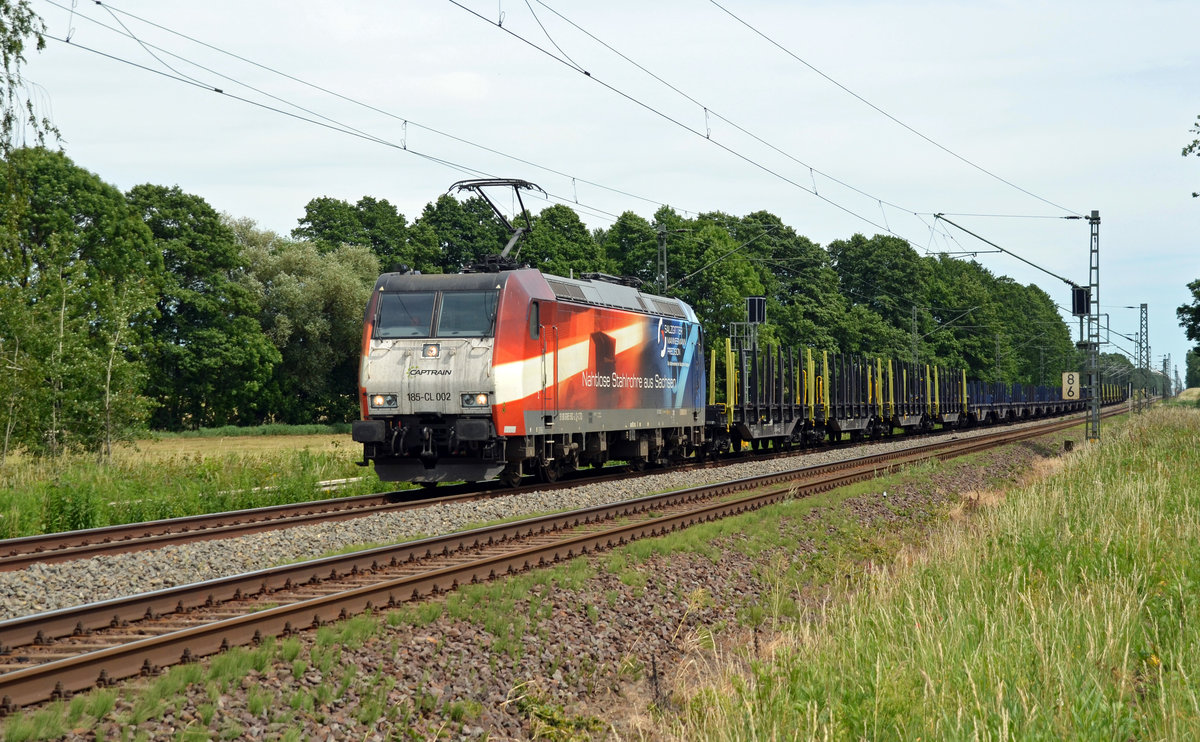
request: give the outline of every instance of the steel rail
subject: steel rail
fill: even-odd
[[[226,577],[12,619],[0,622],[0,655],[22,646],[45,643],[59,638],[215,604],[248,596],[360,573],[480,546],[482,537],[492,544],[531,535],[533,529],[556,528],[561,516],[547,515],[500,525],[454,533]],[[892,461],[921,461],[937,450],[977,443],[980,451],[1000,440],[1016,440],[1043,435],[1080,424],[1081,420],[1058,421],[1022,431],[1005,431],[977,437],[934,442],[905,449],[820,465],[808,466],[697,487],[573,511],[569,516],[576,524],[609,516],[615,507],[624,515],[631,508],[661,506],[703,497],[720,496],[751,487],[759,487],[803,477],[813,477],[853,467],[880,467]]]
[[[501,488],[494,483],[453,485],[440,497],[429,497],[427,491],[417,489],[321,500],[134,523],[0,540],[0,571],[15,571],[40,563],[53,563],[97,556],[146,550],[177,544],[233,537],[313,523],[366,517],[373,514],[483,498],[532,490],[550,490],[575,486],[583,481],[592,482],[616,481],[641,476],[647,472],[622,472],[590,474],[553,483],[528,483],[518,488]],[[757,452],[750,457],[734,456],[689,464],[699,467],[800,455],[818,449],[784,449],[780,451]],[[957,429],[940,430],[937,435],[953,435]]]
[[[264,636],[286,634],[379,606],[389,606],[483,580],[676,529],[687,525],[743,512],[805,492],[822,491],[887,472],[929,457],[949,458],[1079,425],[1081,421],[1069,420],[1029,429],[948,441],[827,465],[808,467],[547,516],[227,578],[0,623],[0,635],[11,651],[22,643],[47,643],[51,635],[87,634],[90,630],[81,616],[107,618],[107,625],[120,627],[137,618],[121,618],[121,612],[131,609],[142,618],[187,611],[190,607],[246,598],[247,590],[269,599],[272,591],[322,579],[338,580],[432,557],[501,546],[519,538],[549,539],[553,542],[471,559],[459,564],[432,569],[216,621],[36,665],[0,675],[1,711],[152,671],[161,666],[189,661],[225,648],[257,642]],[[601,521],[641,514],[642,521],[560,538],[552,532],[597,526]],[[805,484],[764,491],[772,485],[801,477],[817,478]],[[663,508],[679,508],[701,500],[709,502],[682,512],[662,514]],[[747,489],[754,493],[731,501],[710,502]],[[68,632],[72,613],[77,621]]]
[[[313,523],[360,518],[375,514],[537,490],[544,491],[571,487],[586,482],[616,481],[643,476],[646,472],[610,471],[598,475],[593,472],[551,483],[529,481],[518,488],[504,487],[494,482],[460,484],[442,488],[443,494],[433,497],[425,489],[413,489],[214,513],[4,539],[0,539],[0,571],[15,571],[40,563],[54,563],[109,554],[134,552],[194,541],[220,539]],[[760,459],[771,457],[759,454]]]

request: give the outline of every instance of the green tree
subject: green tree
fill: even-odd
[[[341,422],[357,418],[357,372],[361,348],[362,312],[379,273],[378,258],[366,247],[345,244],[330,251],[320,251],[314,243],[286,240],[272,233],[259,231],[247,219],[231,224],[240,241],[247,271],[238,278],[250,291],[260,307],[259,323],[282,357],[261,394],[256,409],[256,420],[292,423]]]
[[[1132,389],[1149,389],[1151,384],[1151,375],[1142,369],[1135,368],[1131,360],[1121,353],[1100,353],[1098,359],[1102,383],[1123,385],[1132,384]]]
[[[385,269],[390,270],[402,263],[412,267],[413,255],[407,244],[407,226],[405,217],[387,200],[364,196],[355,204],[329,197],[320,197],[311,200],[305,207],[305,216],[299,220],[299,226],[292,231],[293,238],[311,241],[322,250],[328,251],[343,245],[361,245],[370,248]]]
[[[577,276],[585,272],[610,272],[611,268],[600,249],[574,210],[562,204],[556,204],[546,208],[532,220],[532,230],[521,239],[519,256],[520,261],[551,275],[569,276],[572,272]]]
[[[22,98],[25,85],[22,72],[27,45],[31,43],[38,52],[44,48],[44,23],[32,10],[27,0],[0,0],[0,57],[4,84],[0,86],[0,169],[0,178],[5,184],[3,212],[4,219],[0,226],[0,402],[3,406],[4,422],[3,441],[0,450],[0,466],[5,462],[10,448],[22,434],[17,428],[31,422],[23,410],[29,399],[29,392],[40,383],[41,357],[30,346],[28,339],[38,337],[26,287],[17,284],[26,267],[19,244],[20,217],[28,202],[28,188],[10,170],[10,156],[16,145],[18,132],[31,134],[37,145],[43,145],[47,134],[57,136],[57,131],[49,120],[36,114],[32,95]]]
[[[1185,157],[1191,155],[1195,155],[1200,156],[1200,137],[1193,140],[1190,144],[1184,147],[1181,154]],[[1189,131],[1196,134],[1200,134],[1200,115]],[[1200,192],[1193,192],[1192,197],[1200,197]]]
[[[252,408],[280,355],[258,324],[259,309],[249,290],[234,279],[245,268],[234,232],[203,198],[172,188],[147,184],[134,187],[127,195],[130,204],[150,229],[166,269],[162,289],[157,302],[158,311],[145,351],[149,372],[146,393],[157,403],[150,423],[157,429],[212,427],[236,422],[239,411]]]
[[[292,230],[292,237],[299,240],[307,240],[316,244],[323,249],[333,249],[342,244],[365,244],[366,240],[358,215],[353,205],[343,200],[330,197],[319,197],[311,200],[305,205],[305,216],[298,220],[300,225]]]
[[[148,228],[129,207],[121,193],[59,152],[33,148],[12,151],[6,161],[3,218],[9,227],[3,247],[4,324],[0,331],[7,347],[20,350],[14,362],[22,378],[39,382],[29,387],[9,388],[9,409],[19,409],[24,420],[10,427],[13,438],[32,450],[55,455],[71,447],[104,452],[114,439],[128,438],[142,423],[147,405],[140,392],[145,370],[140,353],[162,279],[162,257],[154,248]]]
[[[829,254],[818,245],[782,223],[778,216],[762,210],[748,215],[732,226],[731,233],[745,248],[748,259],[754,262],[768,300],[767,318],[770,323],[778,327],[778,339],[784,346],[808,346],[817,349],[834,350],[839,348],[838,336],[846,319],[848,304],[838,290],[838,276],[833,270]],[[863,350],[853,342],[846,346],[846,351],[859,352]]]
[[[434,202],[426,205],[421,215],[414,223],[413,228],[424,227],[429,230],[422,233],[422,246],[427,255],[434,247],[428,242],[430,233],[436,242],[438,272],[455,273],[464,267],[480,261],[486,256],[500,253],[511,234],[497,218],[489,205],[480,197],[471,197],[461,202],[444,193]]]
[[[1180,305],[1177,309],[1177,317],[1181,326],[1185,329],[1186,338],[1197,343],[1196,352],[1200,352],[1200,279],[1190,282],[1187,286],[1194,300],[1189,304]]]
[[[764,295],[764,288],[754,264],[726,228],[713,221],[699,219],[689,222],[677,219],[673,211],[668,214],[661,210],[655,219],[668,230],[684,229],[683,224],[692,223],[691,232],[671,233],[668,269],[675,286],[668,293],[684,300],[693,307],[708,337],[714,342],[731,334],[733,323],[746,322],[746,297]],[[762,335],[762,342],[773,341],[773,335],[768,332]]]
[[[833,267],[839,278],[839,290],[852,308],[861,307],[862,311],[847,313],[846,322],[851,323],[841,332],[842,350],[856,352],[845,343],[856,336],[870,344],[856,351],[876,355],[908,358],[911,354],[910,345],[913,310],[917,312],[919,330],[926,333],[934,324],[928,316],[929,301],[927,291],[930,276],[928,266],[905,241],[891,236],[877,235],[869,239],[859,233],[849,239],[832,241],[827,248]],[[872,315],[879,317],[883,325],[873,322]]]
[[[651,285],[656,279],[657,246],[655,229],[648,221],[632,212],[626,211],[619,216],[612,226],[603,232],[597,241],[611,261],[612,272],[617,275],[633,277],[641,280],[648,290],[652,290]]]
[[[919,360],[956,368],[966,368],[972,378],[991,378],[995,369],[996,337],[1001,323],[991,293],[994,277],[977,263],[940,256],[925,258],[929,269],[929,281],[927,293],[928,306],[918,308],[917,344]]]
[[[1185,386],[1188,388],[1200,387],[1200,352],[1192,351],[1188,351],[1186,355],[1185,372]]]
[[[860,234],[855,234],[848,240],[833,241],[828,247],[833,266],[838,275],[842,293],[854,303],[863,305],[873,311],[894,327],[905,328],[911,323],[911,311],[913,307],[924,307],[929,305],[925,291],[928,281],[928,267],[906,242],[896,237],[877,235],[869,239]]]
[[[18,130],[31,134],[36,145],[43,146],[47,135],[57,137],[58,131],[48,118],[38,116],[33,104],[33,96],[22,96],[25,85],[21,68],[26,60],[24,55],[27,43],[32,42],[37,52],[45,48],[45,23],[31,8],[28,0],[0,0],[0,58],[2,62],[4,82],[0,89],[0,156],[7,160],[17,138]]]

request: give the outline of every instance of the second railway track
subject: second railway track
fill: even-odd
[[[622,469],[615,472],[589,473],[554,483],[535,483],[531,478],[519,488],[507,488],[493,483],[454,485],[442,488],[439,496],[432,498],[429,490],[417,489],[279,505],[66,532],[45,534],[0,540],[0,571],[21,570],[38,563],[47,564],[105,555],[133,552],[204,540],[221,539],[315,523],[345,520],[451,502],[460,502],[536,489],[545,490],[568,488],[585,482],[614,481],[640,476],[646,472],[627,472]],[[687,466],[708,466],[797,455],[814,449],[795,449],[787,451],[692,464]],[[938,434],[954,434],[962,431],[948,430]]]
[[[202,657],[229,647],[254,643],[265,637],[283,635],[375,608],[383,608],[492,578],[761,507],[788,497],[830,489],[932,458],[949,458],[1079,425],[1075,419],[1019,430],[1009,430],[973,438],[945,440],[909,449],[652,496],[358,552],[0,622],[0,710],[6,711]]]

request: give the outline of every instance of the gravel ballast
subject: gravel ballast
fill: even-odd
[[[624,558],[607,551],[569,562],[586,566],[587,578],[570,584],[543,584],[531,578],[499,605],[480,603],[466,619],[444,611],[429,621],[370,621],[374,632],[350,641],[342,627],[301,632],[289,640],[293,653],[273,646],[274,659],[249,668],[231,682],[213,680],[221,656],[197,663],[198,680],[165,694],[140,692],[159,682],[155,676],[123,684],[110,711],[61,732],[64,739],[143,738],[370,740],[411,739],[482,740],[642,740],[672,738],[672,722],[688,700],[684,670],[720,657],[754,657],[773,640],[771,624],[760,625],[752,614],[780,596],[771,576],[776,565],[824,559],[812,582],[792,587],[789,598],[801,609],[796,619],[819,615],[824,585],[849,579],[894,558],[895,550],[917,544],[963,494],[1022,481],[1036,461],[1058,454],[1063,437],[1080,441],[1080,429],[991,451],[970,460],[892,478],[886,487],[828,500],[775,520],[783,548],[750,556],[738,546],[748,538],[740,532],[715,540],[704,553],[673,552],[613,566]],[[499,501],[453,506],[464,510],[431,515],[454,527],[514,513],[512,508],[527,507],[527,512],[609,501],[694,483],[692,474],[663,473],[586,493],[587,488],[509,496],[503,510],[480,510]],[[698,473],[721,480],[760,473],[777,462],[738,463],[737,468]],[[262,535],[221,542],[229,558],[261,548]],[[805,456],[800,467],[850,456],[857,452],[840,450]],[[333,547],[319,535],[285,543],[316,544],[319,552]],[[172,573],[185,558],[182,554],[158,575]],[[877,546],[885,540],[895,548],[884,553]],[[427,524],[414,532],[434,532]],[[334,524],[334,534],[349,523]]]
[[[962,494],[1021,481],[1036,461],[1060,452],[1061,444],[1042,440],[995,449],[973,459],[890,479],[887,488],[830,500],[757,525],[777,525],[780,548],[750,556],[738,546],[750,535],[735,533],[712,542],[706,553],[671,552],[613,567],[614,553],[608,551],[581,559],[591,576],[573,584],[546,585],[530,579],[518,590],[501,591],[512,603],[479,603],[465,620],[444,613],[428,622],[373,623],[377,632],[362,641],[322,643],[319,631],[305,631],[288,641],[300,644],[293,657],[278,657],[224,687],[210,679],[171,693],[147,712],[147,696],[126,691],[102,720],[66,734],[66,739],[122,738],[177,739],[184,733],[224,739],[240,738],[336,740],[440,739],[451,740],[645,740],[674,738],[672,724],[688,701],[688,670],[730,657],[764,657],[773,639],[773,627],[753,620],[752,611],[780,598],[773,565],[817,560],[825,566],[788,592],[799,609],[796,620],[819,620],[825,585],[852,580],[908,544],[918,545]],[[511,633],[495,623],[497,614],[520,628]],[[881,540],[894,544],[891,552],[878,551]],[[136,683],[143,688],[158,681],[150,677]],[[201,662],[205,673],[215,661]]]
[[[466,503],[452,503],[325,524],[308,525],[233,538],[170,546],[154,550],[102,556],[61,563],[36,564],[24,570],[0,573],[0,620],[244,573],[317,556],[352,545],[391,542],[461,530],[475,524],[514,517],[600,505],[660,492],[831,462],[862,455],[863,447],[818,450],[797,457],[736,463],[717,469],[665,472],[614,483],[583,484],[572,489],[521,493]],[[931,439],[900,439],[873,444],[866,451],[882,452],[920,445]],[[958,438],[991,433],[994,429],[985,428],[955,433]]]

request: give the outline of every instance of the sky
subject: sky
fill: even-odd
[[[684,213],[768,211],[821,245],[856,234],[895,233],[923,253],[956,253],[1021,283],[1037,283],[1061,306],[1070,308],[1069,282],[1089,283],[1089,222],[1064,218],[1099,211],[1100,301],[1117,352],[1134,353],[1140,303],[1148,304],[1152,366],[1169,353],[1182,378],[1187,341],[1174,310],[1193,299],[1185,284],[1199,278],[1200,157],[1181,157],[1200,114],[1200,2],[1142,0],[976,1],[605,0],[395,0],[391,2],[206,2],[30,0],[47,27],[47,47],[27,54],[25,77],[35,109],[55,122],[71,160],[124,191],[140,183],[177,186],[224,212],[287,235],[314,197],[388,199],[411,221],[455,181],[478,177],[520,178],[539,184],[552,200],[530,199],[532,210],[567,201],[591,228],[607,227],[624,210],[649,218],[663,204]],[[944,222],[936,213],[1039,267],[1035,268]]]

